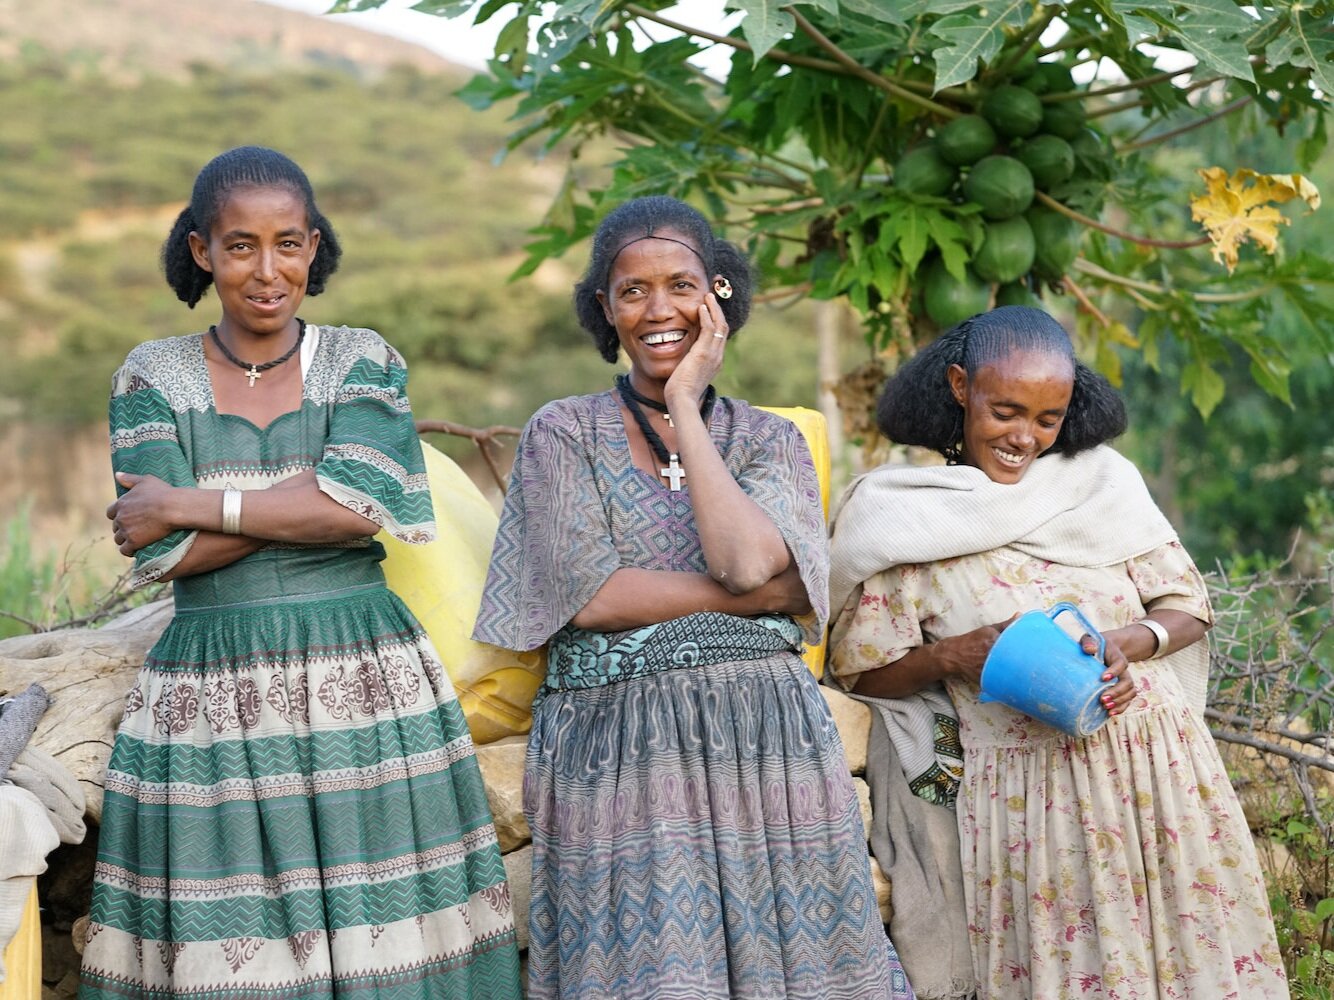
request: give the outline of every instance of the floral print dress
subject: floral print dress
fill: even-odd
[[[975,684],[952,680],[947,686],[959,714],[965,773],[957,807],[971,945],[981,998],[1148,1000],[1256,1000],[1289,996],[1255,848],[1233,788],[1203,720],[1188,707],[1177,678],[1164,660],[1148,660],[1129,667],[1138,692],[1128,710],[1088,738],[1072,738],[1002,704],[980,704]],[[832,667],[850,685],[858,673],[892,663],[916,646],[1070,600],[1102,631],[1127,626],[1151,609],[1175,609],[1212,621],[1204,583],[1184,548],[1172,541],[1118,566],[1075,567],[1045,562],[1006,547],[934,563],[893,567],[865,581],[859,604],[845,612],[834,631]]]

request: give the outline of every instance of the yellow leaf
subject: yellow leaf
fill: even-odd
[[[1213,243],[1212,255],[1231,272],[1237,264],[1239,246],[1249,239],[1272,255],[1277,249],[1278,224],[1290,224],[1274,206],[1300,197],[1313,212],[1321,203],[1319,191],[1309,179],[1299,174],[1261,174],[1247,168],[1238,169],[1230,177],[1222,167],[1210,167],[1198,171],[1206,182],[1207,194],[1191,199],[1192,218],[1203,225]]]

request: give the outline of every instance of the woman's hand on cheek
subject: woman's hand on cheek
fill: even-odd
[[[1102,702],[1112,715],[1122,714],[1131,703],[1135,695],[1134,682],[1128,670],[1128,661],[1118,646],[1112,639],[1105,637],[1104,661],[1106,668],[1102,676],[1102,680],[1116,683],[1102,694]],[[1080,641],[1082,650],[1088,655],[1097,656],[1097,640],[1089,635],[1084,635]]]
[[[697,404],[722,366],[729,329],[721,308],[713,294],[707,292],[700,304],[698,314],[699,332],[695,342],[669,378],[665,391],[669,404],[674,393],[686,394]]]

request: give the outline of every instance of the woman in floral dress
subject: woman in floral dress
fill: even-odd
[[[467,726],[443,666],[419,624],[383,583],[379,529],[413,543],[434,537],[432,508],[400,356],[373,331],[302,323],[296,313],[305,295],[319,293],[338,262],[339,246],[299,167],[274,150],[242,146],[207,164],[162,251],[168,282],[192,308],[212,285],[222,314],[209,331],[141,344],[115,375],[110,410],[112,458],[120,498],[108,509],[117,546],[135,559],[134,583],[172,580],[176,615],[150,653],[130,693],[110,762],[80,994],[83,999],[190,996],[227,1000],[340,997],[394,1000],[519,997],[518,960],[505,873]]]
[[[1211,611],[1203,580],[1131,464],[1103,443],[1125,428],[1124,406],[1109,384],[1077,361],[1065,330],[1040,310],[1007,306],[968,320],[922,351],[887,384],[879,407],[880,427],[892,441],[936,449],[951,461],[941,468],[880,467],[853,483],[837,518],[832,541],[833,671],[859,695],[899,699],[944,685],[957,711],[964,763],[957,809],[969,933],[981,998],[1148,1000],[1257,1000],[1289,996],[1263,882],[1248,827],[1202,715]],[[1002,704],[978,702],[980,670],[992,644],[1013,615],[1073,602],[1104,635],[1109,723],[1087,738],[1070,737]]]

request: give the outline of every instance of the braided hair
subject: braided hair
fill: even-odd
[[[1058,322],[1042,310],[1023,306],[1005,306],[977,315],[952,328],[911,358],[886,383],[877,406],[877,423],[884,436],[897,443],[922,446],[935,450],[952,462],[959,462],[964,412],[951,391],[947,373],[951,365],[959,364],[971,379],[980,369],[1019,352],[1031,352],[1067,359],[1075,372],[1072,397],[1056,441],[1046,454],[1073,455],[1113,439],[1124,431],[1128,420],[1123,399],[1106,378],[1077,360],[1068,334]]]
[[[751,265],[741,250],[733,244],[716,236],[706,219],[694,208],[674,198],[665,196],[646,196],[622,203],[603,219],[593,238],[592,252],[585,274],[575,288],[573,297],[576,316],[581,326],[590,333],[602,357],[613,364],[618,358],[619,338],[597,298],[598,291],[606,293],[611,269],[617,255],[631,242],[664,233],[687,244],[702,260],[707,279],[720,274],[729,281],[733,290],[732,297],[718,301],[729,328],[729,338],[743,326],[749,316],[755,281]]]
[[[309,226],[320,231],[320,240],[308,274],[306,295],[318,295],[336,269],[342,252],[331,223],[317,208],[312,188],[305,174],[295,162],[275,150],[256,146],[241,146],[220,154],[206,164],[195,179],[190,202],[177,218],[162,248],[161,259],[167,281],[179,299],[193,308],[203,297],[212,281],[212,275],[197,264],[189,247],[189,235],[193,230],[206,238],[228,196],[236,189],[278,187],[288,189],[304,203]]]

